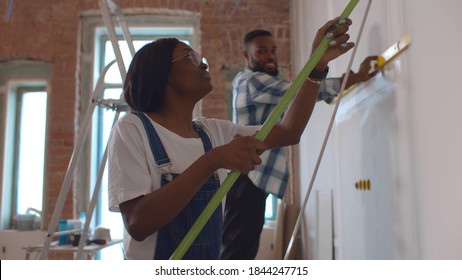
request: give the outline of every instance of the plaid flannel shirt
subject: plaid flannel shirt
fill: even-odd
[[[253,72],[247,67],[233,79],[233,122],[238,124],[247,125],[262,125],[266,120],[280,99],[290,86],[291,82],[269,75],[263,72]],[[248,177],[257,187],[266,192],[271,193],[280,198],[284,196],[287,187],[288,177],[288,170],[286,148],[275,148],[264,152],[261,156],[262,163],[253,170],[249,172]],[[323,82],[318,93],[317,100],[324,100],[329,104],[338,93],[340,88],[340,78],[329,78]]]

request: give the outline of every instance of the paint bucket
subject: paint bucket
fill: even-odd
[[[21,231],[26,231],[40,229],[40,218],[41,212],[34,208],[29,208],[26,210],[26,214],[18,214],[15,218],[15,220],[16,228]],[[33,214],[30,212],[35,212],[40,215],[38,216],[35,214]]]
[[[35,228],[36,215],[32,214],[20,214],[16,216],[16,228],[21,231],[27,231],[34,230]]]

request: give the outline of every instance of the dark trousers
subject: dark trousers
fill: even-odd
[[[241,175],[227,194],[225,206],[223,236],[221,254],[220,259],[227,260],[250,260],[255,259],[258,251],[260,239],[260,235],[262,231],[265,220],[265,212],[266,200],[268,193],[258,189],[248,177],[247,175]]]

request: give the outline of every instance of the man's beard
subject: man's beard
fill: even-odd
[[[280,73],[279,72],[276,61],[272,63],[275,63],[276,67],[272,70],[267,69],[255,60],[253,59],[251,59],[251,65],[249,65],[249,68],[254,72],[263,72],[268,74],[272,76],[276,76]]]

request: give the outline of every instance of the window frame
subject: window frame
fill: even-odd
[[[51,64],[47,62],[14,60],[0,64],[0,105],[3,110],[0,113],[2,121],[0,123],[0,154],[1,158],[0,169],[0,179],[2,183],[2,188],[0,192],[0,199],[1,203],[0,212],[0,229],[9,229],[14,228],[15,215],[24,213],[17,213],[17,195],[18,197],[17,183],[18,179],[16,174],[18,169],[17,165],[18,161],[19,149],[17,141],[19,132],[22,97],[25,93],[37,91],[41,91],[46,92],[47,98],[45,112],[46,116],[44,136],[44,158],[42,182],[42,217],[46,215],[47,207],[47,200],[45,195],[47,188],[46,184],[47,180],[46,174],[48,143],[48,130],[49,116],[48,112],[49,104],[49,95],[50,91],[49,82],[51,78]]]
[[[21,124],[23,116],[22,111],[24,95],[28,93],[35,92],[46,92],[48,100],[48,93],[45,85],[41,86],[29,86],[21,85],[16,88],[15,93],[16,99],[14,111],[15,112],[14,127],[14,143],[13,154],[12,175],[12,183],[11,216],[10,225],[14,224],[14,217],[19,214],[25,214],[23,213],[18,213],[18,206],[19,192],[18,187],[19,175],[19,162],[21,135],[20,136]],[[44,154],[44,167],[42,173],[42,205],[41,209],[43,209],[43,193],[45,182],[45,168],[46,148]],[[46,125],[48,117],[46,115],[45,126],[45,144],[46,142]],[[47,112],[48,104],[46,104],[45,113]]]

